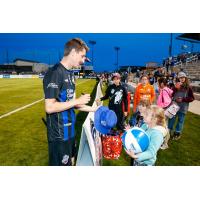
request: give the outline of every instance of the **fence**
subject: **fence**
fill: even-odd
[[[94,113],[92,112],[90,112],[87,117],[84,123],[83,122],[81,137],[78,154],[77,161],[77,166],[98,166],[102,165],[102,149],[100,133],[98,132],[94,126]],[[101,98],[99,97],[102,97],[101,83],[99,82],[97,89],[95,100]],[[96,101],[94,101],[92,107],[97,107],[97,105]]]

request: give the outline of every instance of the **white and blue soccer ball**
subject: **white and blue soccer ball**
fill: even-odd
[[[125,149],[129,151],[132,150],[133,150],[135,154],[140,153],[144,151],[148,148],[149,144],[149,138],[145,131],[142,129],[137,127],[133,127],[133,128],[128,130],[123,134],[122,138],[122,142]]]

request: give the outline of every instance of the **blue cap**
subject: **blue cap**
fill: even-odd
[[[106,134],[110,132],[111,128],[112,128],[116,125],[117,121],[117,117],[114,111],[108,109],[108,107],[102,106],[98,108],[94,115],[94,125],[97,130],[98,131],[103,134]]]

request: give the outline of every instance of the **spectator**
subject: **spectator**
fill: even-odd
[[[145,99],[146,100],[141,100],[138,106],[138,111],[134,113],[131,117],[129,122],[130,126],[133,126],[131,127],[136,126],[140,127],[142,126],[144,122],[143,121],[143,115],[146,109],[149,109],[151,104],[149,100]]]
[[[167,128],[163,109],[155,105],[151,105],[150,109],[146,109],[146,112],[144,112],[144,121],[145,123],[141,128],[145,130],[149,137],[150,141],[148,148],[144,152],[136,154],[132,151],[130,151],[126,150],[127,154],[134,159],[133,165],[136,166],[150,166],[155,165],[155,164],[157,157],[157,153],[161,146],[164,140],[164,137],[167,133]]]
[[[152,86],[155,82],[155,78],[153,74],[151,73],[153,72],[149,73],[149,81]]]
[[[154,74],[155,80],[156,83],[158,79],[159,78],[164,76],[163,69],[161,67],[157,69]]]
[[[113,84],[109,86],[108,87],[105,93],[105,96],[100,98],[101,101],[109,98],[109,109],[114,111],[116,113],[117,117],[117,124],[116,126],[118,130],[124,130],[124,123],[125,117],[127,117],[128,104],[127,103],[127,92],[124,86],[121,85],[120,80],[121,82],[121,77],[119,73],[114,73],[112,78],[113,82]],[[125,109],[123,113],[122,105],[122,101],[124,104]],[[97,102],[99,101],[97,98]]]
[[[175,86],[175,87],[173,90],[173,100],[175,100],[179,106],[180,108],[180,109],[173,118],[169,119],[168,123],[168,127],[170,131],[170,133],[173,137],[173,139],[178,140],[181,136],[184,124],[185,116],[187,112],[189,107],[189,103],[193,101],[194,99],[194,97],[192,89],[189,84],[189,82],[185,73],[183,72],[179,72],[178,77],[178,81]],[[175,124],[176,120],[177,117],[178,119],[176,126],[175,132],[173,134],[173,128]]]
[[[133,111],[136,112],[137,108],[138,105],[141,99],[147,99],[152,103],[154,101],[155,97],[155,92],[153,86],[149,84],[148,76],[147,75],[143,75],[142,77],[141,75],[140,82],[142,83],[138,84],[138,85],[135,92],[134,99],[134,106]]]
[[[163,109],[167,107],[168,107],[172,100],[171,96],[172,97],[173,90],[171,90],[171,89],[167,87],[167,79],[165,78],[160,78],[158,81],[159,90],[159,94],[157,102],[157,105],[163,108]]]
[[[139,82],[140,76],[140,70],[138,69],[136,73],[136,78],[135,76],[136,84],[140,83]]]
[[[161,78],[158,80],[159,90],[159,94],[157,102],[157,105],[162,108],[165,109],[171,104],[172,100],[172,96],[173,90],[171,90],[171,89],[167,87],[167,80],[165,78]],[[170,136],[169,131],[168,133],[165,137],[164,143],[162,145],[161,149],[163,149],[163,150],[168,148],[168,142],[170,138]]]

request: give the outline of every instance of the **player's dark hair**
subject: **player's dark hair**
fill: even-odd
[[[65,44],[64,49],[64,56],[68,56],[70,53],[72,49],[74,49],[78,52],[83,50],[84,49],[85,49],[87,53],[89,50],[89,48],[84,41],[79,38],[75,38],[73,39],[72,39]]]

